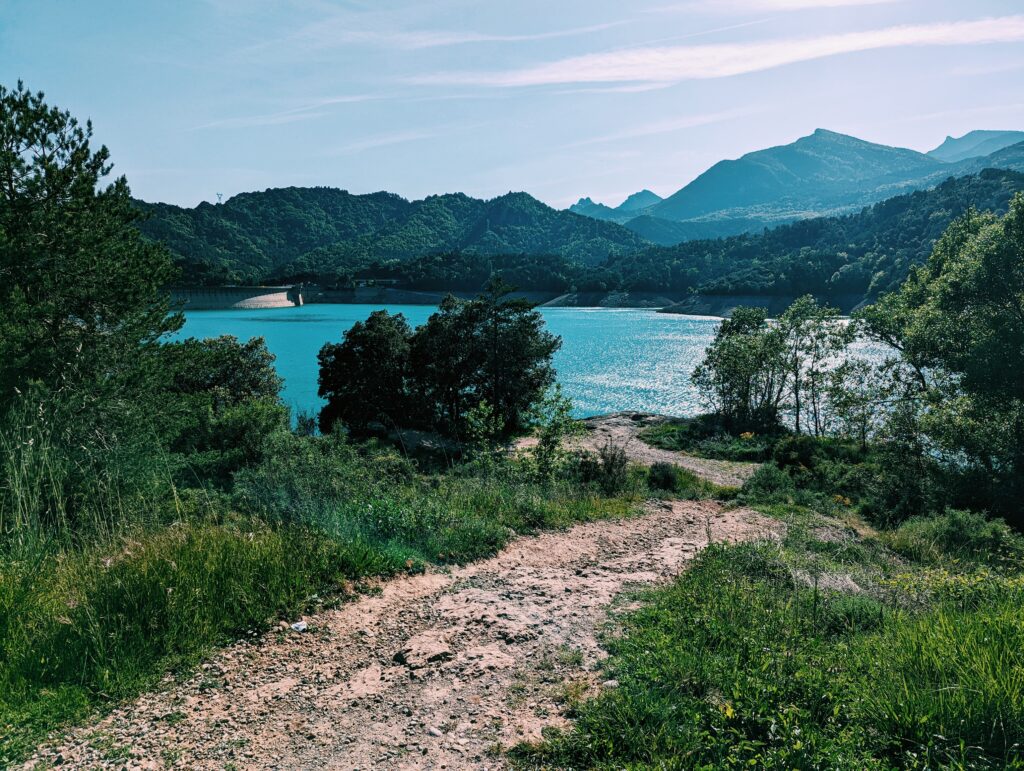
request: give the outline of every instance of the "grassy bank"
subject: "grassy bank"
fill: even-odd
[[[24,757],[47,733],[154,685],[166,672],[188,670],[206,651],[348,593],[363,579],[421,570],[428,564],[460,563],[493,555],[518,534],[568,526],[579,521],[631,515],[647,493],[645,475],[627,468],[611,485],[580,478],[579,464],[565,457],[559,477],[539,478],[530,458],[462,464],[437,473],[421,473],[415,465],[385,446],[350,444],[340,436],[310,437],[278,434],[261,462],[238,473],[229,492],[157,488],[127,508],[122,501],[117,528],[84,528],[77,531],[23,527],[0,556],[0,766]],[[40,482],[22,479],[4,500],[24,502]],[[596,460],[585,473],[601,476],[605,467]],[[113,501],[97,500],[97,508],[111,508]]]
[[[1020,536],[977,515],[958,513],[910,522],[891,532],[862,537],[810,508],[776,503],[762,508],[788,521],[784,542],[710,547],[675,584],[647,593],[645,607],[620,619],[621,632],[607,640],[612,655],[601,678],[618,686],[575,706],[576,723],[572,731],[551,735],[542,746],[519,748],[515,755],[524,767],[597,768],[837,768],[1024,768],[1024,627],[1019,610],[1024,597]]]

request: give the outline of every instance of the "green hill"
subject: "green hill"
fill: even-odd
[[[950,179],[931,190],[913,192],[878,203],[852,215],[802,220],[754,235],[742,235],[714,241],[691,241],[671,247],[655,247],[638,254],[610,260],[601,270],[624,287],[675,294],[692,290],[707,295],[730,295],[787,297],[810,293],[847,307],[896,288],[906,277],[912,265],[922,264],[947,225],[970,208],[1004,213],[1013,194],[1024,189],[1024,174],[1006,170],[988,169],[979,174]]]
[[[621,226],[553,209],[524,193],[511,193],[486,202],[461,194],[442,195],[411,202],[391,193],[356,195],[334,188],[282,188],[238,195],[219,205],[204,203],[190,209],[164,204],[137,203],[150,217],[140,225],[145,236],[165,242],[175,256],[186,283],[209,283],[308,280],[347,274],[376,262],[411,259],[442,251],[484,255],[512,254],[555,255],[586,265],[598,263],[611,256],[635,252],[649,245],[643,238]]]

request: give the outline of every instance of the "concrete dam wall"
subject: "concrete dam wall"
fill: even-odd
[[[265,309],[301,306],[304,298],[299,287],[288,286],[270,287],[242,287],[214,287],[176,288],[171,290],[172,300],[175,305],[187,310],[238,309]]]

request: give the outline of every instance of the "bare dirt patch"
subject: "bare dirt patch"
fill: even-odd
[[[620,412],[587,418],[583,421],[588,433],[572,441],[572,447],[596,452],[609,441],[624,447],[630,460],[645,465],[656,463],[669,463],[682,467],[715,484],[727,487],[740,487],[759,468],[760,464],[702,458],[681,452],[658,448],[647,444],[639,436],[639,432],[645,427],[662,423],[671,419],[664,416],[638,412]],[[527,438],[519,441],[518,448],[528,447],[536,443],[535,439]]]
[[[37,769],[53,763],[76,768],[480,769],[505,767],[499,749],[539,736],[543,726],[566,724],[561,712],[568,692],[597,687],[595,668],[605,654],[597,641],[610,604],[627,586],[650,584],[675,576],[708,541],[731,541],[777,536],[781,524],[746,509],[723,509],[717,502],[650,502],[640,517],[578,525],[568,531],[518,539],[495,558],[463,567],[385,582],[378,593],[307,618],[308,632],[278,630],[221,650],[188,679],[143,696],[92,725],[77,729],[39,752],[26,766]]]

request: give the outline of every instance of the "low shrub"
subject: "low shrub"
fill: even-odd
[[[577,460],[577,475],[584,485],[594,484],[606,495],[615,495],[624,491],[629,483],[629,462],[625,447],[609,439],[598,449],[597,453],[584,452],[579,454]]]
[[[797,491],[796,485],[792,477],[772,463],[765,463],[745,482],[740,492],[740,499],[748,503],[784,503],[792,501]]]
[[[884,533],[883,537],[888,546],[901,555],[922,564],[935,565],[947,562],[950,558],[963,562],[1020,568],[1024,557],[1024,537],[1012,530],[1002,519],[988,519],[980,513],[958,510],[950,510],[940,515],[912,518],[904,522],[895,530]]]
[[[720,416],[710,414],[683,419],[675,419],[644,428],[640,433],[640,439],[653,446],[674,451],[680,451],[700,457],[743,462],[761,462],[770,458],[775,443],[782,431],[772,434],[760,434],[752,432],[735,433],[730,431]]]
[[[648,484],[652,489],[673,492],[677,492],[681,486],[679,467],[670,463],[659,462],[651,465],[648,470]]]

